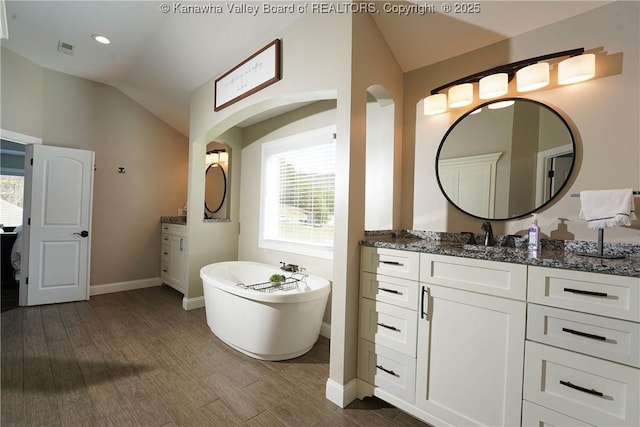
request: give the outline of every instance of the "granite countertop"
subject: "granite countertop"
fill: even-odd
[[[186,225],[186,216],[161,216],[160,218],[160,222],[163,223]]]
[[[382,248],[396,249],[435,254],[547,267],[601,273],[640,278],[640,245],[622,244],[606,244],[605,249],[605,254],[616,254],[625,255],[624,259],[604,259],[578,255],[579,252],[596,253],[594,242],[542,240],[542,249],[537,257],[530,256],[526,246],[526,237],[516,238],[515,247],[504,247],[500,245],[505,236],[496,236],[497,241],[496,246],[487,247],[480,245],[465,244],[468,238],[457,233],[417,232],[409,231],[389,232],[368,232],[365,240],[361,241],[361,245]]]

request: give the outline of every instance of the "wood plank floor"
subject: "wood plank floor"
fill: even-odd
[[[330,426],[422,426],[426,425],[376,398],[354,402],[343,410],[325,399],[325,383],[328,376],[329,340],[321,337],[312,350],[304,356],[285,362],[267,362],[254,360],[231,349],[215,337],[207,327],[204,309],[185,311],[181,308],[181,295],[169,287],[158,287],[91,297],[90,301],[14,309],[1,314],[1,426]]]

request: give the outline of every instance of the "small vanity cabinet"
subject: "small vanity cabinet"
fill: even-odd
[[[187,265],[186,246],[186,226],[178,224],[161,223],[162,232],[161,235],[161,270],[160,275],[162,282],[185,294]]]
[[[602,274],[529,266],[527,335],[525,365],[523,426],[559,425],[640,426],[639,404],[640,395],[640,279]]]

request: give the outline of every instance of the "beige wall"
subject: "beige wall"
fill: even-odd
[[[455,76],[471,74],[499,65],[548,53],[580,47],[596,53],[596,78],[583,83],[566,86],[551,85],[546,89],[519,95],[511,88],[510,95],[527,97],[547,104],[566,117],[574,131],[577,145],[577,163],[569,184],[558,200],[540,212],[538,221],[545,236],[594,240],[598,237],[578,217],[580,206],[579,199],[568,196],[583,190],[632,187],[640,189],[640,98],[639,70],[640,58],[639,2],[616,2],[575,17],[410,73],[405,74],[405,148],[403,186],[403,226],[436,231],[479,231],[481,221],[462,214],[448,204],[438,189],[433,166],[433,161],[441,139],[449,127],[466,109],[454,110],[438,116],[423,116],[421,99],[433,88],[452,80],[451,70],[455,70]],[[640,242],[639,224],[631,228],[607,230],[606,241]],[[531,219],[493,223],[498,233],[516,233],[525,230]],[[569,234],[561,232],[559,218],[567,218]],[[413,181],[420,182],[421,193],[414,192]],[[409,206],[408,198],[414,202]]]
[[[115,88],[39,67],[10,51],[2,48],[2,128],[42,138],[44,144],[91,150],[95,152],[96,164],[93,199],[91,271],[91,286],[158,277],[160,260],[160,215],[176,215],[186,202],[187,155],[188,148],[187,139],[161,121]],[[126,174],[117,173],[117,167],[125,167]],[[21,96],[24,89],[28,95],[26,99]]]

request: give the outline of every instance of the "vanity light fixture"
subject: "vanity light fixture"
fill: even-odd
[[[519,92],[525,92],[543,88],[550,83],[550,61],[559,58],[568,57],[558,63],[558,84],[562,85],[580,82],[595,77],[595,54],[584,54],[584,48],[577,48],[531,58],[496,67],[464,77],[433,89],[430,94],[424,100],[424,115],[436,115],[447,111],[447,107],[454,108],[470,105],[473,101],[473,84],[478,82],[479,86],[478,94],[480,99],[492,99],[507,94],[509,81],[515,76],[517,80],[516,87]],[[449,99],[447,103],[447,94],[439,93],[447,88]],[[502,109],[508,105],[501,105]]]
[[[223,149],[215,149],[206,153],[205,163],[208,168],[210,165],[216,166],[220,163],[224,163],[228,162],[228,153]]]
[[[112,42],[110,40],[107,36],[100,34],[92,34],[91,37],[93,39],[97,42],[104,45],[108,45]]]

